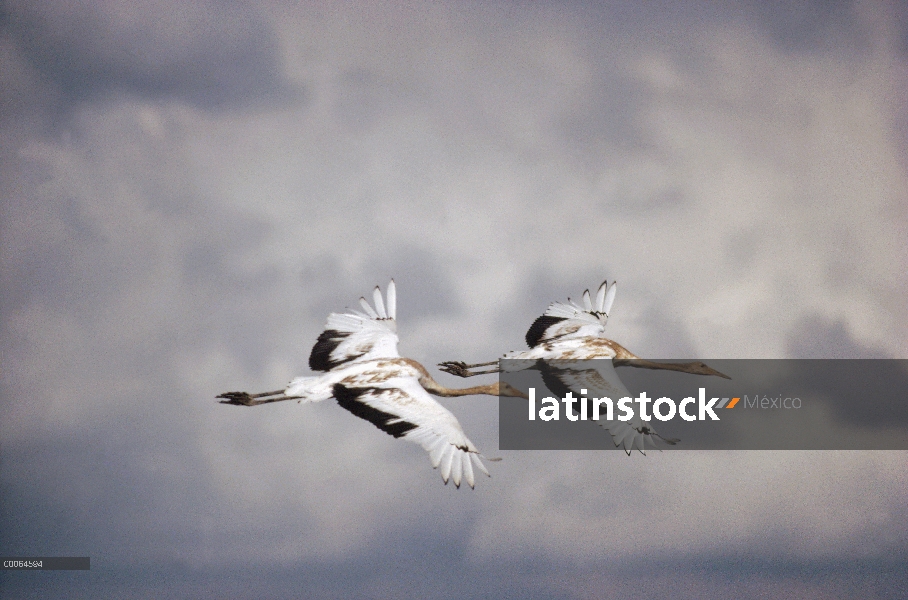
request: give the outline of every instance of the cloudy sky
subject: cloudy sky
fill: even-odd
[[[908,460],[905,452],[671,452],[629,457],[619,452],[504,452],[475,490],[445,487],[420,448],[393,439],[332,404],[244,409],[214,403],[220,391],[274,389],[307,370],[307,356],[326,318],[393,276],[398,284],[401,351],[430,365],[444,359],[489,360],[523,345],[524,330],[548,303],[616,278],[620,288],[609,325],[612,337],[641,356],[671,358],[908,358],[908,11],[896,2],[796,1],[774,9],[759,1],[722,4],[540,2],[322,3],[89,0],[0,2],[0,264],[2,316],[0,323],[0,555],[90,555],[92,572],[0,574],[0,589],[11,596],[156,597],[483,597],[588,598],[631,593],[691,598],[711,595],[902,598],[908,583]],[[445,400],[481,450],[497,455],[497,402],[468,398]]]

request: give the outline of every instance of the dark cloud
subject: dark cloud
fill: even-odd
[[[806,52],[835,49],[848,51],[863,50],[867,45],[866,33],[863,29],[859,20],[852,0],[798,0],[782,2],[753,0],[744,2],[745,9],[761,27],[765,33],[784,50],[794,52]]]
[[[818,315],[810,317],[805,317],[795,324],[788,336],[787,353],[791,358],[808,359],[870,359],[891,358],[882,350],[864,345],[851,334],[843,321],[833,321]]]
[[[833,406],[838,416],[846,423],[861,425],[894,426],[908,419],[903,400],[908,392],[908,376],[901,361],[883,360],[892,357],[882,350],[863,344],[850,333],[843,321],[834,321],[818,316],[804,318],[796,323],[788,337],[788,354],[794,358],[825,359],[874,359],[868,370],[873,376],[851,377],[832,361],[817,361],[812,380],[807,386],[807,390],[819,395],[835,399]]]
[[[845,425],[852,425],[891,428],[903,427],[908,421],[908,413],[905,409],[905,399],[908,395],[908,366],[905,361],[889,360],[849,361],[847,365],[837,364],[842,361],[812,361],[808,370],[811,377],[799,382],[802,386],[798,391],[805,396],[830,398],[832,407]]]
[[[307,371],[306,357],[329,312],[342,310],[393,276],[397,281],[403,350],[422,343],[420,359],[489,359],[501,351],[524,348],[523,333],[548,304],[597,286],[603,277],[634,278],[644,302],[637,315],[645,335],[627,347],[669,356],[688,354],[694,346],[674,308],[715,289],[688,282],[662,311],[646,304],[647,287],[681,262],[712,264],[708,249],[646,257],[646,236],[669,208],[695,197],[684,179],[703,176],[671,157],[660,129],[684,121],[691,136],[702,133],[687,107],[709,102],[714,78],[738,75],[715,70],[709,55],[725,51],[699,35],[724,17],[679,3],[643,9],[635,2],[608,11],[578,3],[577,19],[562,22],[560,9],[508,4],[506,19],[492,9],[388,11],[355,35],[362,11],[331,8],[314,17],[303,9],[241,2],[15,2],[2,4],[0,42],[4,138],[1,143],[3,340],[0,549],[18,552],[90,554],[95,568],[88,574],[1,574],[4,596],[124,597],[364,597],[578,597],[612,590],[692,597],[766,591],[791,595],[786,571],[773,562],[728,583],[734,568],[705,558],[702,572],[687,564],[608,571],[600,557],[636,553],[637,533],[679,549],[702,543],[666,505],[694,513],[702,505],[656,483],[665,456],[620,464],[596,455],[603,482],[590,481],[588,457],[510,455],[471,491],[443,486],[418,446],[400,443],[329,403],[255,410],[217,405],[213,395],[231,389],[272,389]],[[810,493],[814,462],[789,462],[789,505],[733,481],[734,466],[707,473],[719,494],[745,498],[756,510],[803,517],[795,504]],[[578,517],[576,498],[587,495],[591,518],[637,497],[627,521],[635,536],[578,546],[563,526],[594,529]],[[318,112],[271,110],[292,96],[272,20],[286,18],[304,28],[282,27],[288,52],[300,52],[295,75],[318,84]],[[834,323],[823,322],[792,337],[791,355],[844,346],[846,355],[874,355]],[[495,405],[468,399],[446,402],[482,449],[495,447]],[[643,190],[620,206],[574,201],[575,175],[595,182],[614,165],[618,198]],[[691,96],[682,101],[651,87],[637,69],[650,55],[665,59]],[[508,304],[473,321],[463,289],[477,280],[490,282],[475,294]],[[855,458],[856,468],[875,467],[869,484],[899,480],[899,462],[879,456]],[[525,235],[527,222],[576,216],[563,238]],[[761,536],[735,520],[717,543],[740,549]],[[63,136],[42,136],[40,115],[76,116]],[[768,249],[751,243],[751,253],[732,257],[743,271],[760,268]],[[534,176],[548,182],[532,189],[560,211],[536,211],[525,189]],[[879,512],[902,500],[899,489],[864,500]],[[846,497],[821,500],[823,514],[850,515]],[[860,543],[878,535],[869,525],[858,514],[849,525]],[[545,511],[529,512],[536,490],[557,490]],[[444,345],[454,339],[461,354],[492,348],[491,356],[450,356]],[[474,339],[437,329],[447,322],[468,326]],[[784,80],[767,82],[767,97],[791,93]],[[643,118],[664,101],[668,123]],[[696,534],[712,539],[723,521],[709,521]],[[706,156],[710,171],[727,175],[722,157]],[[702,470],[710,458],[692,457],[681,469]],[[708,193],[701,199],[707,216],[721,211]],[[508,146],[524,122],[532,136]],[[792,296],[792,315],[804,312],[806,300]],[[286,557],[280,568],[261,567],[277,554]],[[817,531],[822,541],[837,535],[831,524]],[[886,579],[885,565],[859,577]],[[626,252],[617,231],[640,243]],[[796,534],[783,530],[773,541],[791,543]],[[703,160],[703,147],[676,150]],[[806,167],[829,157],[810,150]],[[798,268],[798,253],[778,269]],[[731,337],[754,330],[731,324]],[[643,187],[622,190],[620,183],[639,180]],[[265,108],[260,114],[236,115],[243,108]]]
[[[5,588],[17,597],[140,598],[230,597],[240,599],[274,599],[303,594],[308,598],[396,598],[407,596],[426,598],[538,598],[542,600],[561,600],[598,596],[605,590],[617,597],[639,595],[690,600],[705,598],[735,597],[744,600],[791,596],[812,591],[831,597],[860,597],[875,600],[900,599],[907,584],[901,555],[882,560],[854,558],[849,560],[771,559],[755,552],[714,554],[676,557],[657,551],[655,558],[636,560],[583,561],[573,564],[536,559],[518,559],[502,556],[490,561],[468,562],[439,540],[426,540],[407,548],[414,540],[386,539],[386,551],[351,557],[340,564],[306,562],[287,567],[250,568],[244,565],[229,569],[197,567],[190,560],[114,570],[93,563],[92,572],[44,572],[40,578],[25,572],[5,572]]]
[[[90,2],[77,0],[73,2],[8,2],[0,14],[3,33],[14,41],[21,53],[41,76],[55,85],[67,105],[120,93],[148,99],[174,99],[205,109],[252,105],[298,98],[300,91],[288,83],[283,74],[277,38],[259,13],[249,5],[236,2],[172,2],[167,0],[138,4],[118,1]]]

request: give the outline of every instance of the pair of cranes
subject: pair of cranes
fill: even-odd
[[[528,398],[526,394],[503,382],[464,388],[448,388],[434,380],[422,363],[399,355],[396,327],[396,287],[392,279],[384,299],[378,286],[373,293],[373,307],[364,297],[359,300],[362,309],[330,314],[311,352],[308,366],[322,375],[296,378],[284,389],[261,393],[227,392],[218,396],[225,405],[254,406],[283,401],[316,402],[334,398],[340,406],[395,437],[416,443],[429,452],[432,466],[439,469],[444,482],[453,481],[458,488],[463,480],[472,488],[475,484],[474,468],[490,476],[482,461],[484,457],[466,435],[456,417],[430,395],[445,397],[484,395]],[[602,334],[617,290],[605,282],[599,288],[594,306],[588,289],[583,295],[584,307],[571,303],[554,302],[531,326],[525,337],[530,350],[507,353],[503,358],[521,360],[543,371],[544,380],[554,392],[586,390],[614,397],[631,396],[614,371],[614,366],[630,366],[726,377],[702,363],[659,363],[643,360]],[[677,440],[665,439],[637,418],[628,422],[608,423],[607,427],[616,445],[623,447],[628,454],[635,448],[642,452],[655,436],[673,445]],[[497,365],[498,361],[470,365],[457,361],[441,362],[442,370],[463,377],[499,372],[497,368],[483,371],[470,371],[478,367]],[[594,370],[551,366],[554,359],[582,360],[603,358]]]

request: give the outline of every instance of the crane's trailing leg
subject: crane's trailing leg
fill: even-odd
[[[282,401],[302,398],[302,396],[285,396],[283,390],[253,394],[245,392],[227,392],[219,395],[217,398],[225,398],[219,403],[242,406],[251,406]]]
[[[473,364],[469,365],[461,361],[446,361],[438,364],[440,370],[457,376],[465,378],[484,374],[499,373],[498,360],[492,362]],[[471,371],[468,369],[496,365],[497,368],[483,371]]]

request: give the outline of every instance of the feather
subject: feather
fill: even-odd
[[[593,310],[593,306],[592,304],[589,290],[588,289],[583,292],[583,301],[585,310],[588,312]]]
[[[439,438],[436,444],[431,448],[430,453],[430,460],[433,468],[438,468],[443,452],[446,448],[447,444],[443,438]]]
[[[472,462],[481,472],[490,477],[490,474],[480,459],[479,455],[475,453],[471,453],[470,456]]]
[[[396,319],[396,288],[393,278],[389,284],[387,290],[387,310],[389,318]]]
[[[583,312],[579,308],[570,303],[566,304],[561,302],[555,302],[550,305],[544,314],[545,316],[558,317],[564,319],[576,317]]]
[[[461,479],[463,468],[463,463],[466,456],[463,452],[454,452],[454,457],[452,463],[452,468],[451,477],[456,487],[459,488],[461,483]]]
[[[615,298],[616,294],[616,282],[613,282],[609,288],[606,296],[604,302],[601,312],[604,312],[607,316],[610,314],[611,308]]]
[[[530,348],[537,346],[541,342],[547,339],[546,331],[553,325],[565,320],[565,317],[544,315],[537,318],[525,335],[525,341]]]
[[[315,402],[335,398],[339,406],[394,437],[418,444],[427,451],[433,467],[439,469],[445,483],[452,478],[457,488],[465,480],[472,488],[475,483],[474,466],[485,474],[490,475],[479,457],[479,451],[467,437],[456,417],[429,394],[423,383],[428,371],[416,361],[401,358],[397,351],[398,338],[396,332],[396,287],[393,278],[388,286],[385,306],[380,289],[376,286],[373,296],[375,308],[364,298],[359,298],[363,311],[349,310],[344,313],[331,313],[310,354],[309,363],[312,371],[324,371],[319,375],[294,379],[282,393],[287,396],[299,397],[302,402]],[[255,395],[272,397],[282,392]],[[439,393],[441,386],[436,383],[432,390]],[[497,395],[489,385],[488,395]]]
[[[440,467],[443,481],[447,484],[451,473],[452,462],[454,455],[454,446],[447,444],[443,455]]]
[[[354,360],[360,356],[349,355],[343,360],[338,360],[334,355],[338,347],[347,339],[350,334],[333,329],[326,329],[319,336],[310,353],[309,360],[310,369],[314,371],[328,371],[349,360]]]
[[[386,319],[387,315],[380,288],[376,286],[373,292],[373,299],[375,306],[376,311],[381,319]]]
[[[632,432],[633,430],[626,424],[622,423],[622,424],[608,428],[609,433],[612,435],[615,446],[619,447],[623,446],[626,451],[628,450],[627,445],[625,441]],[[629,450],[627,454],[630,454]]]
[[[363,307],[368,316],[373,319],[378,319],[379,315],[376,312],[364,297],[360,297],[359,301],[361,306]]]
[[[472,457],[475,455],[472,453],[466,453],[463,458],[462,462],[463,466],[463,475],[466,482],[471,488],[475,488],[475,482],[474,473],[472,467]]]
[[[375,404],[385,407],[387,403],[379,403],[374,401],[376,396],[380,397],[394,391],[373,387],[367,387],[359,388],[347,387],[341,384],[335,384],[333,388],[333,394],[339,405],[359,417],[370,422],[377,427],[396,438],[402,437],[419,426],[399,417],[395,414],[376,408]]]
[[[597,292],[596,303],[596,310],[599,312],[604,312],[604,303],[607,285],[607,281],[603,281],[599,288]]]
[[[466,436],[455,416],[428,394],[419,382],[420,372],[408,362],[368,361],[345,366],[341,372],[349,372],[343,378],[343,383],[334,384],[333,394],[340,406],[391,435],[418,444],[428,452],[433,467],[439,468],[444,482],[452,478],[458,488],[465,473],[472,477],[472,464],[468,471],[463,463],[479,452]]]

